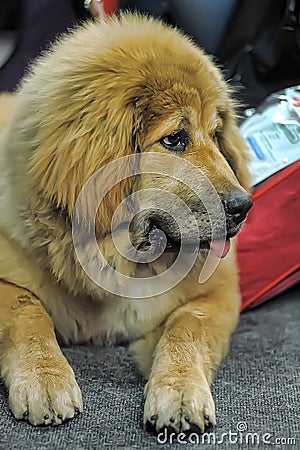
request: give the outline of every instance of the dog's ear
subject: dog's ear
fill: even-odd
[[[35,189],[44,197],[65,210],[71,218],[75,203],[82,188],[95,173],[112,161],[139,151],[139,134],[142,124],[141,117],[134,101],[122,105],[121,101],[117,99],[106,103],[102,97],[102,102],[96,101],[87,103],[81,111],[72,111],[72,105],[60,114],[54,114],[49,111],[49,119],[48,123],[44,120],[44,125],[34,134],[37,145],[30,164],[30,173]],[[133,179],[127,176],[130,171],[127,160],[118,165],[118,170],[108,167],[101,176],[96,178],[92,188],[84,198],[84,202],[80,205],[81,219],[91,220],[91,214],[95,209],[96,193],[107,181],[111,186],[117,178],[123,180],[108,192],[98,209],[96,220],[96,228],[102,233],[109,233],[112,216],[119,203],[132,191]]]

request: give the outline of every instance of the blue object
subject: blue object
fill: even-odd
[[[263,160],[265,159],[265,155],[262,149],[259,145],[256,139],[252,136],[248,136],[247,139],[247,140],[253,149],[256,155],[259,160]]]

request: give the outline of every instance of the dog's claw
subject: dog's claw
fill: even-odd
[[[151,433],[155,433],[155,421],[154,423],[148,420],[145,424],[145,429],[146,431]]]
[[[195,433],[199,435],[203,433],[204,430],[200,430],[202,429],[197,425],[191,422],[190,423],[190,429],[185,432],[188,434]]]

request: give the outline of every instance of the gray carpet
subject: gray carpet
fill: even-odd
[[[299,422],[299,359],[300,287],[298,286],[283,295],[254,310],[243,314],[238,328],[232,339],[231,351],[222,366],[213,387],[217,413],[217,425],[214,438],[220,443],[213,444],[213,437],[204,437],[204,443],[193,448],[221,449],[228,448],[250,449],[255,448],[287,448],[300,449]],[[0,383],[0,449],[76,450],[91,449],[114,449],[119,448],[130,449],[183,448],[183,444],[163,445],[159,444],[155,436],[147,434],[142,428],[143,381],[134,367],[126,346],[108,349],[79,346],[63,350],[74,369],[83,392],[85,403],[85,412],[77,418],[58,428],[35,428],[25,423],[15,421],[7,405],[7,393],[4,386]],[[279,445],[270,445],[262,442],[264,434],[265,441],[275,443],[276,438],[281,440]],[[287,444],[289,438],[295,439],[296,443]],[[257,433],[247,438],[246,433]],[[230,436],[221,433],[239,433]],[[232,443],[238,438],[240,443]],[[247,426],[247,432],[242,431]],[[184,445],[185,449],[191,445]]]

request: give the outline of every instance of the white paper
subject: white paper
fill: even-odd
[[[248,145],[250,152],[251,161],[249,167],[252,178],[253,186],[264,180],[285,167],[300,159],[300,120],[298,120],[298,112],[300,109],[294,99],[300,95],[297,87],[294,94],[290,88],[285,91],[287,95],[278,94],[277,101],[274,105],[274,95],[273,93],[271,105],[268,105],[268,100],[265,102],[266,106],[260,113],[256,113],[242,124],[240,130]],[[295,102],[296,103],[297,113],[295,115]],[[289,99],[292,99],[292,105]]]

